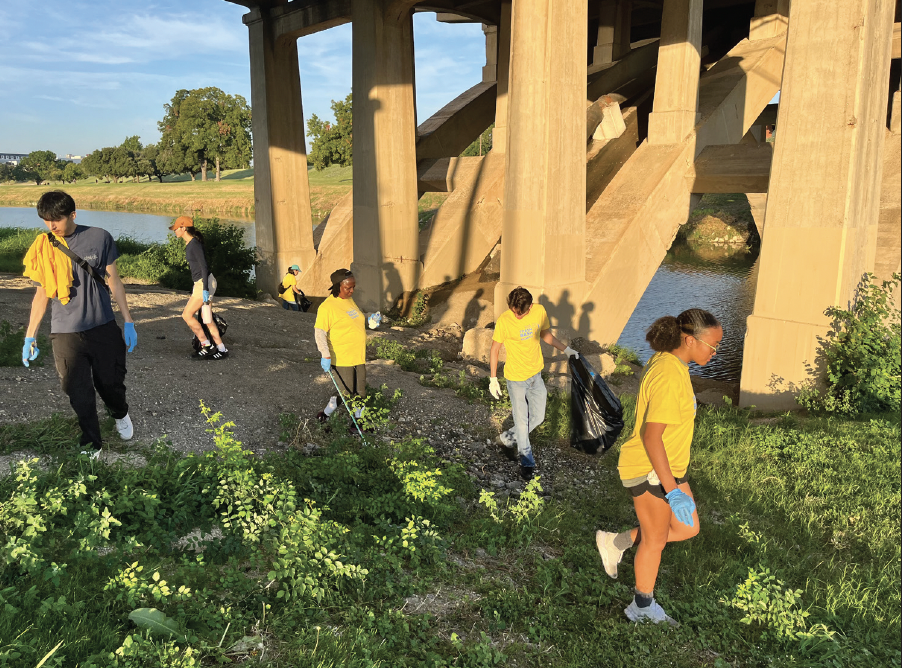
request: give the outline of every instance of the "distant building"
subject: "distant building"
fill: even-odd
[[[68,154],[63,158],[59,159],[64,159],[73,163],[78,164],[83,160],[83,156],[79,155]]]
[[[27,154],[22,154],[8,153],[0,152],[0,163],[5,163],[13,165],[17,165],[21,160],[27,156]]]

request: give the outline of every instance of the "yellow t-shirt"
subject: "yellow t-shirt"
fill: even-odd
[[[520,320],[511,310],[505,311],[497,320],[492,340],[504,344],[506,351],[506,360],[504,368],[504,378],[513,381],[524,381],[543,370],[544,364],[540,343],[540,332],[550,329],[550,323],[544,307],[539,304],[533,304],[530,311]]]
[[[688,469],[697,405],[688,370],[688,366],[671,353],[659,352],[652,356],[646,365],[637,398],[636,423],[633,434],[621,447],[618,466],[621,479],[626,480],[643,476],[653,470],[642,440],[647,422],[667,424],[663,434],[664,445],[674,477],[683,477]]]
[[[366,329],[365,318],[352,298],[342,299],[330,295],[318,308],[315,327],[323,330],[329,333],[329,343],[332,354],[332,364],[336,366],[347,367],[360,365],[365,363]]]
[[[295,302],[295,298],[293,289],[296,284],[296,278],[294,274],[289,271],[282,280],[282,286],[286,289],[279,295],[282,299],[291,303]]]

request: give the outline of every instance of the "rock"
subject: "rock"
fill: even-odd
[[[512,491],[519,490],[521,487],[521,483],[516,481],[512,482],[507,483],[506,487],[507,489]]]
[[[475,551],[475,556],[478,558],[482,559],[487,557],[488,556],[486,551],[482,548],[477,548]]]

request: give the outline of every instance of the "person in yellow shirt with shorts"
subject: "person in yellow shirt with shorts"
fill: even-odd
[[[507,431],[502,437],[502,441],[509,458],[516,459],[519,455],[520,473],[524,480],[530,480],[534,476],[535,462],[528,435],[544,421],[547,396],[547,391],[541,376],[544,364],[540,343],[540,339],[571,356],[579,357],[576,351],[560,342],[550,331],[550,323],[545,308],[539,304],[533,304],[532,294],[523,287],[517,287],[508,294],[508,309],[498,319],[495,326],[490,356],[490,392],[495,399],[501,399],[501,388],[496,374],[500,350],[503,344],[506,351],[504,374],[511,401],[514,422],[513,437],[516,441],[516,455],[511,442],[509,446],[503,436],[512,437]]]
[[[634,567],[636,583],[634,599],[624,612],[631,621],[648,621],[678,625],[655,600],[653,594],[663,550],[667,543],[688,540],[699,533],[699,518],[687,477],[697,404],[689,375],[689,363],[705,366],[715,354],[723,336],[722,326],[712,314],[702,309],[689,309],[676,317],[668,316],[658,319],[647,332],[646,339],[656,353],[647,361],[637,397],[636,422],[632,436],[621,446],[618,468],[622,483],[631,493],[640,526],[618,534],[601,531],[596,532],[596,543],[607,575],[617,578],[617,567],[625,550],[637,545]]]
[[[331,274],[330,294],[318,308],[315,324],[315,340],[322,357],[321,364],[323,371],[329,373],[333,368],[339,384],[349,396],[366,397],[366,327],[377,328],[383,318],[378,311],[366,318],[352,298],[356,285],[356,279],[348,269],[339,269]],[[316,417],[324,423],[338,406],[338,396],[332,396],[327,405]],[[360,418],[363,408],[356,408],[355,418]]]

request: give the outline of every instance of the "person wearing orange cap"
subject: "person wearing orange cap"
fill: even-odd
[[[200,342],[202,347],[191,357],[196,360],[221,360],[227,358],[229,353],[223,342],[218,328],[212,320],[205,324],[215,344],[211,343],[196,315],[203,305],[210,305],[217,286],[216,279],[210,271],[205,257],[203,236],[194,226],[193,218],[186,216],[180,216],[173,221],[169,229],[186,244],[186,256],[194,283],[192,293],[182,313],[182,318]]]

